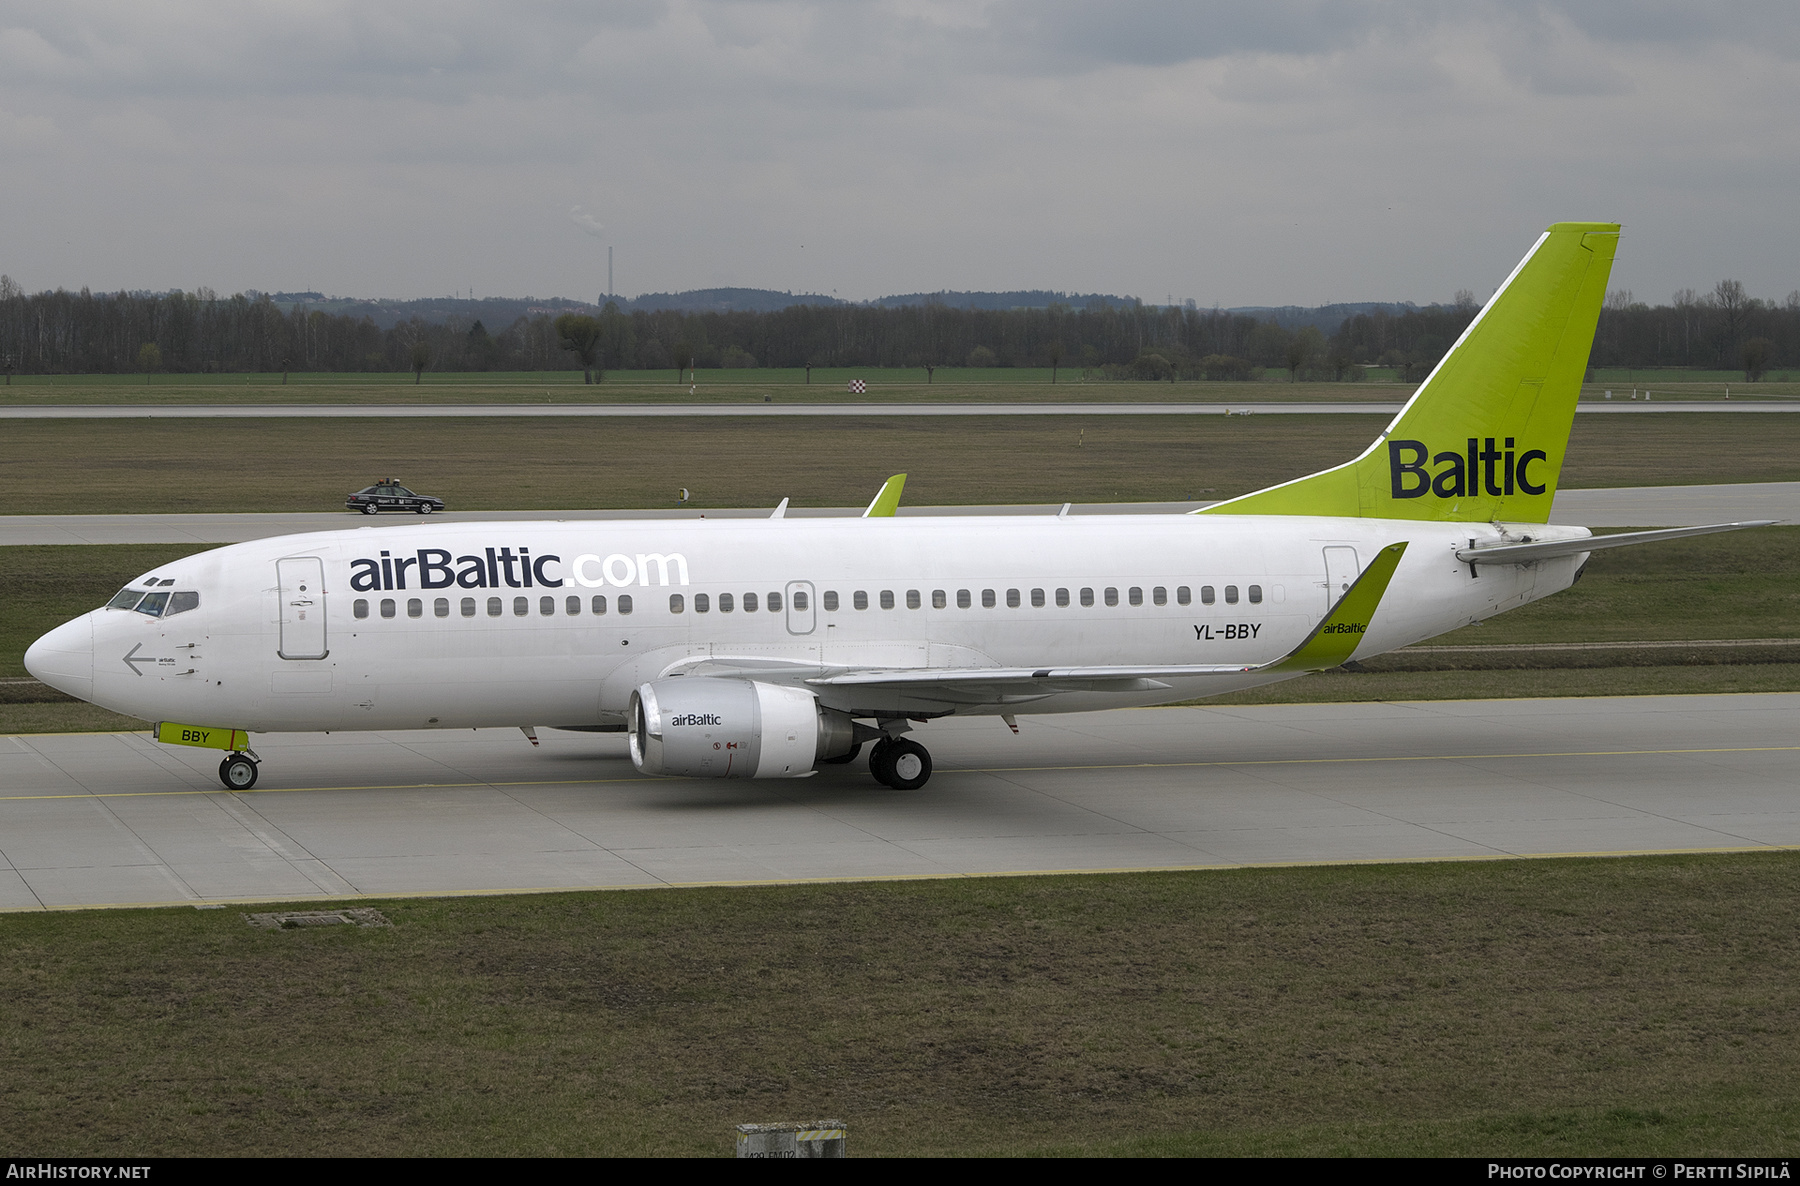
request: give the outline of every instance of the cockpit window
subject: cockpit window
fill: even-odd
[[[167,592],[148,593],[135,607],[136,611],[155,617],[163,616],[166,605],[172,595]]]
[[[195,609],[199,606],[199,595],[197,591],[178,591],[172,594],[164,616],[170,616]]]
[[[104,608],[127,610],[134,608],[144,595],[144,590],[128,588],[122,589]]]

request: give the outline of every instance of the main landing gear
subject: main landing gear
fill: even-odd
[[[222,760],[219,769],[220,780],[228,790],[243,791],[251,789],[256,784],[258,773],[258,761],[253,757],[243,753],[232,753]]]
[[[932,771],[931,757],[923,746],[906,738],[884,738],[876,743],[870,754],[870,772],[880,782],[897,790],[912,790],[923,786],[930,778]]]

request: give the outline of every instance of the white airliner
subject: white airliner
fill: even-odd
[[[626,732],[639,771],[689,777],[799,777],[853,758],[868,741],[872,775],[894,788],[917,788],[931,776],[930,754],[906,732],[946,715],[1018,715],[1164,703],[1249,688],[1417,642],[1568,588],[1594,549],[1754,525],[1728,524],[1604,537],[1547,522],[1619,230],[1616,224],[1558,224],[1548,229],[1392,423],[1362,455],[1344,465],[1188,515],[898,518],[894,481],[860,518],[603,522],[432,523],[314,533],[233,545],[173,562],[135,579],[106,606],[53,630],[28,649],[26,667],[43,682],[112,710],[155,722],[158,741],[221,748],[223,784],[245,790],[258,778],[248,732],[509,727]]]

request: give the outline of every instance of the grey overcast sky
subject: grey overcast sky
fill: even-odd
[[[0,269],[26,287],[285,289],[348,295],[599,295],[611,244],[621,294],[733,285],[834,293],[851,300],[916,290],[1046,288],[1236,305],[1486,297],[1549,221],[1620,220],[1627,226],[1613,282],[1654,303],[1731,276],[1765,299],[1800,287],[1800,7],[1791,0],[1545,0],[1541,3],[1320,0],[993,0],[283,0],[0,0]]]

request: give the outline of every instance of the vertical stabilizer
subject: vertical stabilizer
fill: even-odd
[[[1199,513],[1317,515],[1446,521],[1547,522],[1618,239],[1618,223],[1562,223],[1551,225],[1378,439],[1355,461],[1210,507]]]

